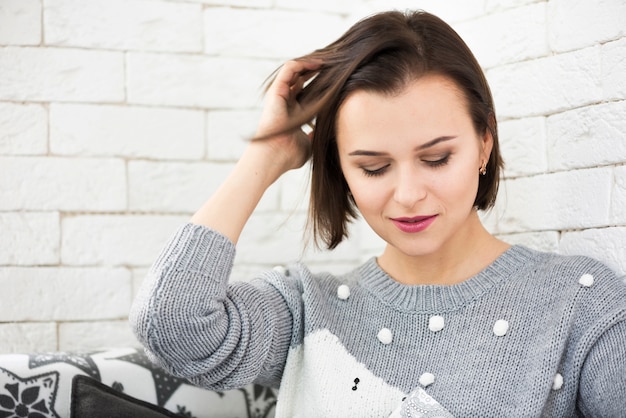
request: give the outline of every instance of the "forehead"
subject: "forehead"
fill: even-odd
[[[425,141],[444,134],[459,133],[453,132],[473,127],[469,110],[468,102],[463,92],[454,81],[447,77],[435,74],[429,74],[412,81],[396,94],[388,94],[364,90],[355,91],[346,98],[339,109],[337,117],[337,140],[342,143],[346,139],[373,137],[379,140],[405,138],[420,139]]]

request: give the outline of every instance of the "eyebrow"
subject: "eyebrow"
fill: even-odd
[[[443,136],[434,139],[421,145],[415,148],[418,150],[422,150],[430,148],[442,142],[448,141],[457,138],[454,136]],[[383,156],[388,153],[383,152],[364,150],[356,150],[349,153],[348,156]]]

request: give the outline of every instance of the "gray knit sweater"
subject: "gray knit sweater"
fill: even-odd
[[[282,271],[271,270],[251,282],[227,283],[235,254],[234,245],[223,236],[202,226],[187,224],[177,232],[154,264],[130,312],[133,328],[153,360],[169,371],[208,388],[223,389],[243,386],[253,381],[280,387],[277,417],[387,417],[414,388],[421,387],[455,417],[562,417],[583,416],[626,417],[626,286],[612,271],[591,258],[541,253],[515,245],[476,276],[453,286],[406,286],[391,279],[372,259],[346,275],[312,274],[303,264],[295,264]]]

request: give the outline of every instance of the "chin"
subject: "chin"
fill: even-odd
[[[393,248],[398,255],[410,257],[419,257],[430,256],[440,251],[441,247],[440,243],[431,239],[429,240],[418,240],[421,242],[409,242],[387,241],[388,245]]]
[[[423,257],[430,256],[436,253],[438,249],[410,249],[406,251],[399,250],[401,251],[403,255],[410,257]]]

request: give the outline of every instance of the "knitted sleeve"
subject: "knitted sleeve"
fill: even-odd
[[[626,313],[622,312],[621,318],[613,318],[619,320],[606,331],[602,335],[596,342],[588,355],[582,370],[580,384],[580,403],[579,407],[586,417],[613,417],[624,416],[626,404]]]
[[[577,409],[586,417],[612,417],[625,416],[626,394],[626,287],[621,279],[600,262],[589,263],[584,275],[578,280],[581,286],[578,322],[586,324],[571,333],[576,336],[574,351],[575,364],[579,364],[580,376],[579,376]]]
[[[180,228],[164,249],[150,270],[131,309],[130,321],[136,335],[153,361],[174,375],[185,378],[200,386],[221,390],[240,387],[255,381],[274,386],[278,384],[289,346],[291,335],[291,315],[280,293],[265,281],[227,285],[235,254],[235,247],[227,238],[216,232],[202,226],[187,224]]]

